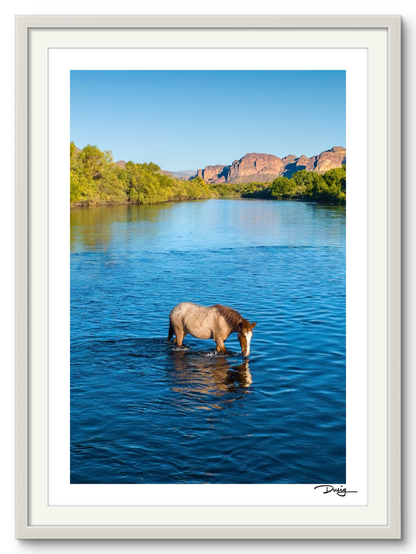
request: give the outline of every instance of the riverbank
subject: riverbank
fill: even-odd
[[[130,161],[122,167],[112,161],[111,151],[102,152],[97,147],[89,145],[80,151],[72,142],[70,148],[70,207],[133,204],[153,204],[161,202],[168,202],[217,198],[255,198],[273,200],[305,200],[328,204],[342,205],[346,204],[346,167],[332,169],[323,174],[302,170],[295,173],[291,178],[279,177],[270,183],[227,184],[207,185],[200,176],[186,181],[161,171],[160,167],[153,163],[136,164]]]

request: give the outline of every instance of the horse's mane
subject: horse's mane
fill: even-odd
[[[236,328],[239,323],[243,321],[243,318],[240,313],[233,309],[229,307],[217,304],[213,307],[215,307],[219,313],[223,316],[228,325],[232,328]]]

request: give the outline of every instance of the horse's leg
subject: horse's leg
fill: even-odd
[[[216,348],[217,352],[224,354],[226,354],[228,353],[225,346],[224,342],[222,339],[216,338],[218,339],[214,339],[216,343]]]
[[[182,346],[184,337],[185,337],[186,333],[185,334],[183,328],[175,328],[174,331],[175,331],[176,339],[176,343],[178,346]]]

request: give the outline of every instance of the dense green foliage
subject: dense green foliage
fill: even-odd
[[[260,183],[252,182],[254,183],[242,184],[221,184],[211,185],[210,187],[213,192],[214,196],[219,197],[247,197],[254,193],[260,192],[267,188],[268,183]]]
[[[280,177],[276,178],[272,183],[249,183],[251,184],[212,185],[211,187],[214,193],[218,196],[223,196],[253,198],[274,199],[287,200],[291,199],[316,201],[320,203],[342,205],[346,203],[346,167],[344,164],[341,168],[331,169],[322,175],[317,173],[304,170],[299,171],[293,174],[292,178]]]
[[[281,199],[303,199],[315,201],[322,203],[341,205],[346,204],[346,167],[344,164],[341,168],[331,169],[322,175],[317,173],[302,170],[293,174],[292,178],[279,177],[274,180],[267,189],[259,193],[254,193],[249,196],[256,196]]]
[[[126,197],[123,182],[119,177],[117,170],[118,166],[112,163],[111,153],[107,151],[101,152],[97,147],[88,145],[80,152],[72,142],[70,145],[70,199],[71,203],[81,203],[90,204],[105,203],[109,202],[114,203],[119,203],[125,201]]]
[[[236,197],[278,199],[302,199],[333,204],[346,204],[346,168],[331,169],[323,175],[303,170],[294,173],[292,178],[279,177],[271,183],[228,184],[208,185],[198,176],[188,181],[175,178],[162,172],[159,166],[153,163],[137,164],[129,161],[123,169],[114,163],[110,151],[101,152],[96,146],[88,145],[80,151],[72,142],[70,148],[70,205],[93,205],[126,203],[147,204],[167,201],[224,197]]]
[[[111,203],[128,203],[149,204],[171,200],[210,198],[214,196],[210,188],[202,179],[197,177],[191,181],[184,181],[165,174],[160,171],[160,167],[153,163],[136,164],[130,161],[126,165],[125,170],[114,163],[110,152],[102,152],[95,146],[88,145],[80,152],[72,142],[70,148],[70,199],[71,205],[97,205]]]

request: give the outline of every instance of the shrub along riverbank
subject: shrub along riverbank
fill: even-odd
[[[72,142],[70,148],[70,206],[131,203],[142,204],[152,204],[157,202],[225,197],[240,197],[251,198],[309,200],[324,203],[341,205],[346,203],[346,167],[330,170],[323,175],[303,170],[294,173],[292,178],[279,177],[271,183],[228,184],[208,185],[199,177],[185,182],[161,171],[160,167],[153,163],[136,164],[130,161],[123,167],[115,164],[109,151],[102,152],[95,146],[88,145],[80,151]]]

